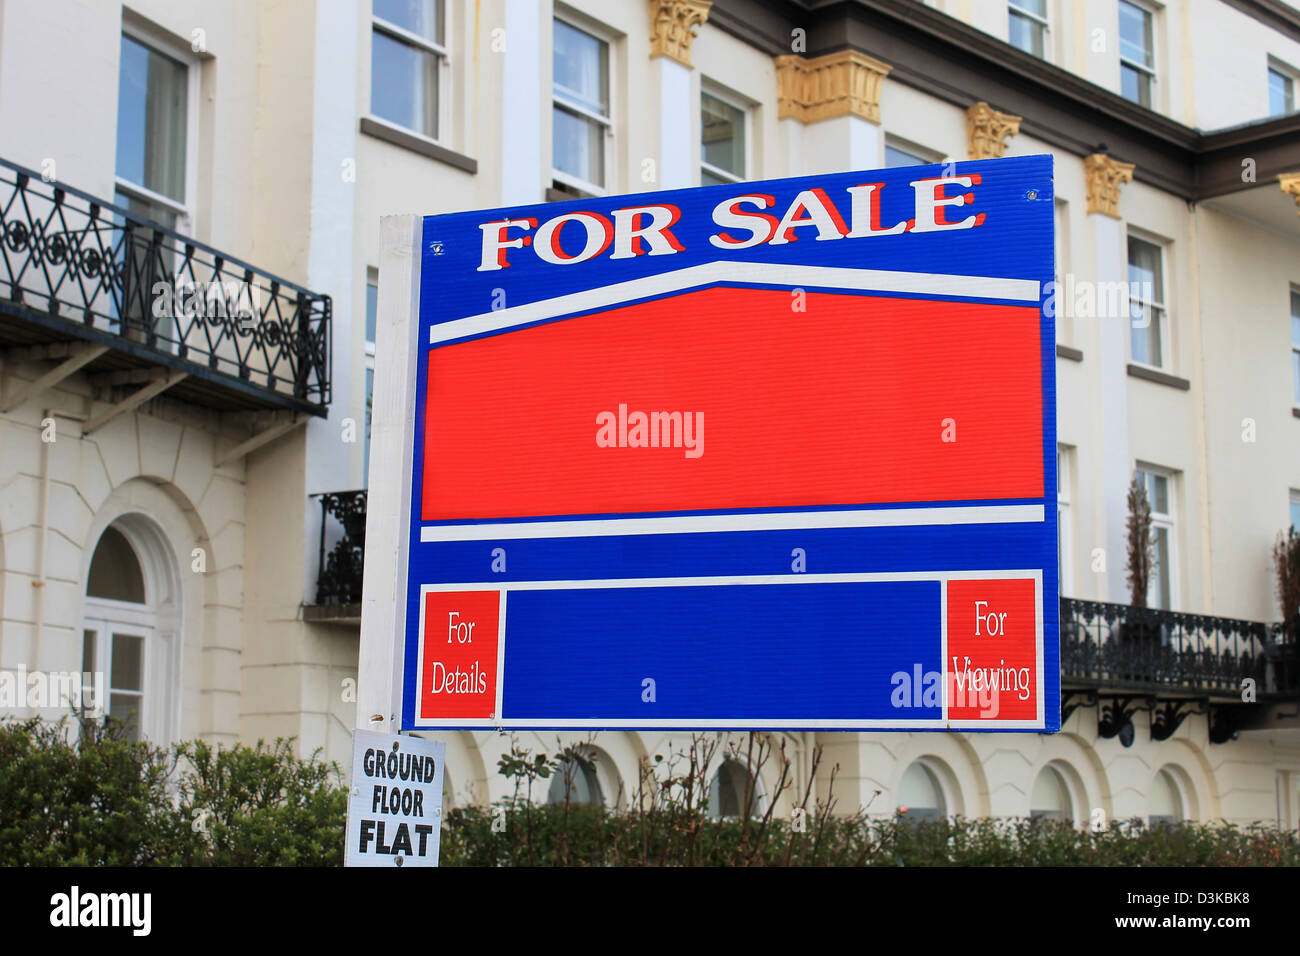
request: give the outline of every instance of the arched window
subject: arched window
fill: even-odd
[[[760,815],[764,812],[761,790],[756,780],[750,783],[750,775],[739,761],[727,759],[720,764],[712,779],[709,791],[708,813],[712,819],[741,816],[747,788],[750,792],[750,816]]]
[[[943,789],[934,771],[921,760],[912,763],[904,774],[900,783],[899,792],[900,811],[908,821],[934,820],[941,819],[948,814]]]
[[[572,759],[565,759],[552,777],[548,791],[548,801],[552,803],[564,803],[566,783],[569,791],[569,802],[575,804],[602,805],[604,799],[594,762],[583,763]]]
[[[1030,818],[1043,818],[1070,822],[1074,821],[1073,803],[1068,785],[1060,771],[1050,765],[1044,767],[1039,773],[1032,788]]]
[[[88,577],[87,596],[140,604],[146,604],[144,576],[137,556],[129,541],[121,532],[110,526],[102,535],[93,555]]]
[[[149,738],[162,743],[170,740],[174,729],[172,717],[177,677],[174,649],[178,617],[176,573],[169,546],[155,525],[140,515],[123,516],[104,530],[95,547],[88,570],[83,628],[82,669],[89,676],[85,684],[93,691],[103,690],[104,699],[82,698],[92,705],[95,716],[107,715],[121,721],[131,739]]]
[[[1164,823],[1180,823],[1186,818],[1181,788],[1173,772],[1167,767],[1162,769],[1155,775],[1148,799],[1148,823],[1152,826]]]

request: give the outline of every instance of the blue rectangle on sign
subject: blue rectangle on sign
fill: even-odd
[[[889,703],[895,673],[937,674],[940,667],[940,585],[935,581],[875,582],[672,586],[523,590],[508,593],[504,681],[513,689],[502,714],[506,720],[643,720],[651,707],[656,719],[684,721],[865,719],[940,718],[940,705],[914,708],[910,693],[904,710]]]

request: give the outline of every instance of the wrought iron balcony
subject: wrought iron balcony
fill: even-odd
[[[321,524],[317,586],[314,606],[307,609],[306,619],[344,623],[359,623],[362,588],[367,507],[367,490],[314,494],[321,502]]]
[[[1063,687],[1086,687],[1111,692],[1147,693],[1163,697],[1192,697],[1241,703],[1243,679],[1253,679],[1258,697],[1294,697],[1300,689],[1293,625],[1289,632],[1283,624],[1214,617],[1102,602],[1061,598],[1061,659]]]
[[[107,385],[163,381],[171,397],[222,410],[282,409],[323,416],[330,401],[331,300],[71,186],[43,181],[41,174],[0,159],[0,347],[21,349],[28,358],[68,359],[69,367],[85,366]]]

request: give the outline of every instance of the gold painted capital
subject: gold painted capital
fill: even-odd
[[[881,121],[879,104],[882,82],[892,69],[888,64],[855,50],[846,50],[810,59],[797,55],[782,55],[775,58],[778,83],[778,118],[794,118],[805,124],[847,115],[857,116],[878,125]]]
[[[707,21],[712,2],[708,0],[651,0],[651,58],[666,56],[689,68],[692,68],[691,55],[692,44],[699,27]]]
[[[1132,181],[1135,165],[1119,162],[1104,154],[1096,153],[1085,157],[1085,169],[1087,213],[1101,213],[1116,219],[1120,218],[1119,211],[1119,192],[1122,184]]]
[[[1292,197],[1297,207],[1297,215],[1300,215],[1300,172],[1292,173],[1280,174],[1278,178],[1281,190]]]
[[[968,158],[974,160],[1003,157],[1007,145],[1005,139],[1019,132],[1021,117],[993,110],[986,102],[982,101],[967,109],[968,143]]]

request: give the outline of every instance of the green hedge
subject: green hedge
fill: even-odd
[[[336,767],[294,757],[289,740],[219,750],[199,741],[164,749],[127,739],[119,727],[87,723],[75,735],[68,720],[53,724],[34,719],[0,722],[0,865],[177,865],[202,866],[341,865],[346,796]]]
[[[773,818],[763,827],[761,819],[713,821],[703,814],[656,810],[643,815],[583,806],[571,807],[566,825],[563,804],[532,806],[512,803],[497,807],[470,806],[449,811],[442,836],[441,863],[449,866],[606,865],[1064,866],[1300,866],[1300,840],[1295,832],[1262,825],[1248,827],[1189,823],[1148,827],[1138,820],[1116,821],[1096,833],[1047,819],[988,819],[912,822],[904,818],[828,817],[820,827],[810,814],[804,832],[793,832],[789,822]]]
[[[164,749],[126,739],[118,728],[47,723],[33,719],[0,722],[0,865],[177,865],[200,866],[336,865],[342,862],[347,795],[336,766],[294,757],[290,740],[220,750],[196,741]],[[910,821],[903,817],[834,816],[811,809],[799,833],[787,819],[765,818],[711,820],[703,807],[685,805],[664,788],[647,812],[511,800],[499,805],[455,808],[445,814],[440,862],[450,866],[859,865],[879,866],[1008,865],[1171,866],[1300,865],[1298,833],[1262,826],[1184,824],[1151,828],[1136,820],[1113,822],[1098,833],[1043,819]],[[518,749],[500,768],[506,776],[537,784],[562,765]]]

